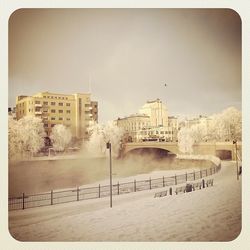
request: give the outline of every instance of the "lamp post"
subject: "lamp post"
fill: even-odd
[[[237,150],[237,140],[233,140],[233,144],[235,144],[235,148],[236,160],[236,166],[237,176],[237,180],[239,180],[239,176],[238,165],[238,159],[237,155],[238,157]]]
[[[106,143],[107,149],[109,149],[109,153],[110,165],[110,206],[112,209],[112,164],[111,149],[111,143],[109,142]]]

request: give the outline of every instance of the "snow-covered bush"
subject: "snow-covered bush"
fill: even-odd
[[[72,135],[70,129],[65,126],[61,124],[56,124],[52,129],[52,131],[50,136],[51,142],[52,140],[53,148],[57,151],[64,151],[65,149],[69,144],[72,138]]]

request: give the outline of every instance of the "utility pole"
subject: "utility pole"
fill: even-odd
[[[107,145],[107,149],[109,149],[109,155],[110,165],[109,163],[110,169],[110,206],[112,209],[112,164],[111,149],[111,143],[109,142],[107,142],[106,147]]]
[[[236,160],[236,166],[237,176],[237,180],[239,180],[239,175],[238,164],[238,160],[237,145],[237,140],[233,140],[233,144],[235,144],[235,148]]]

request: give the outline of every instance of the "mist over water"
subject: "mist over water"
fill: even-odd
[[[176,159],[175,155],[162,149],[152,148],[143,148],[130,151],[122,158],[118,159],[119,152],[122,135],[122,131],[110,121],[107,125],[94,124],[90,129],[90,139],[84,143],[80,152],[76,155],[74,159],[67,159],[66,157],[62,159],[44,158],[41,160],[10,162],[9,167],[9,197],[22,195],[22,193],[31,194],[46,192],[59,189],[74,188],[88,184],[93,184],[95,187],[99,181],[107,180],[107,185],[109,185],[109,151],[106,147],[106,142],[111,142],[112,146],[112,170],[114,178],[122,182],[122,178],[131,176],[131,181],[134,181],[133,176],[143,174],[148,174],[148,179],[152,171],[189,169],[211,167],[211,163],[207,161],[196,161]]]
[[[21,193],[31,194],[45,192],[52,190],[71,188],[75,188],[87,184],[95,183],[109,178],[109,157],[95,158],[90,158],[84,157],[82,158],[71,159],[53,160],[27,161],[12,163],[9,167],[9,196],[15,196],[23,194]],[[207,161],[199,161],[181,160],[177,159],[173,156],[160,157],[154,154],[149,153],[140,155],[136,154],[130,154],[123,159],[112,159],[112,166],[113,174],[116,179],[121,179],[125,177],[131,176],[131,181],[134,181],[132,176],[140,174],[148,174],[150,178],[150,172],[158,170],[175,170],[186,169],[201,168],[206,168],[211,167],[211,163]]]

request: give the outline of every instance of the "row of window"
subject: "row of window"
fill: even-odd
[[[43,101],[43,105],[49,105],[49,102],[47,101]],[[63,102],[59,102],[58,105],[60,106],[64,106],[64,103]],[[55,106],[56,104],[56,102],[50,102],[50,105]],[[35,104],[41,104],[41,101],[35,101]],[[70,103],[66,103],[66,107],[67,105],[68,107],[72,105]]]
[[[48,128],[49,126],[49,124],[45,123],[44,126],[44,128]],[[50,124],[50,126],[51,128],[55,126],[57,124],[52,124],[54,123]],[[66,125],[66,127],[70,127],[72,125]]]
[[[71,120],[68,116],[67,118],[59,117],[58,120],[60,121],[67,120],[65,121],[70,121]],[[52,117],[50,118],[52,120],[56,120],[56,117]],[[49,120],[49,119],[48,117],[47,119],[44,120]]]
[[[54,96],[43,96],[43,98],[54,99],[62,99],[65,100],[63,99],[68,100],[68,97]]]
[[[160,135],[169,134],[173,134],[173,131],[159,131],[155,130],[157,131],[140,131],[139,134],[144,135],[149,135],[162,134]]]

